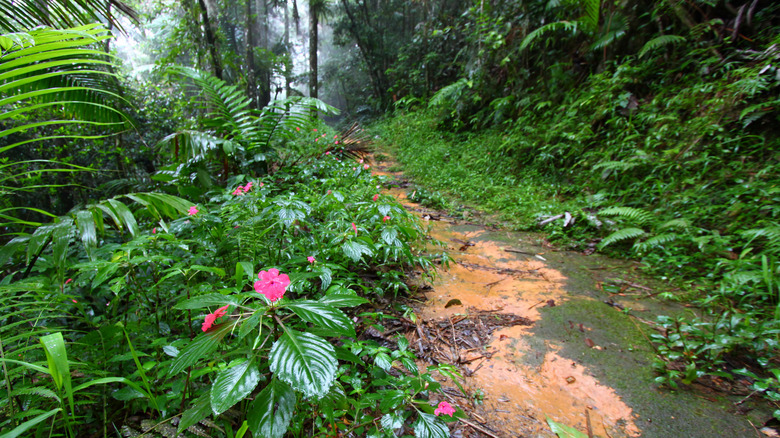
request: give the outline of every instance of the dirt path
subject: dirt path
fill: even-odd
[[[471,419],[451,428],[453,437],[555,437],[546,419],[576,428],[586,436],[615,437],[734,437],[765,436],[756,429],[772,415],[762,408],[736,414],[735,400],[702,388],[690,388],[674,392],[656,387],[651,366],[654,351],[648,340],[656,314],[678,314],[685,310],[669,308],[651,298],[655,289],[633,271],[630,263],[570,252],[560,252],[540,244],[541,238],[533,234],[508,232],[459,221],[407,201],[402,174],[387,172],[387,164],[377,163],[375,173],[387,177],[387,191],[429,223],[431,237],[445,243],[452,260],[448,269],[443,269],[430,290],[422,290],[414,307],[419,321],[416,329],[406,333],[420,358],[430,363],[454,363],[463,375],[467,397],[454,386],[445,390],[450,402],[463,408]]]

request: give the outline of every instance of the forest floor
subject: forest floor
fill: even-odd
[[[654,316],[690,314],[696,310],[658,300],[656,296],[670,287],[643,276],[635,263],[556,249],[539,234],[515,232],[489,225],[475,212],[467,219],[457,219],[407,201],[409,183],[392,162],[374,163],[375,174],[384,177],[386,191],[429,224],[431,238],[444,244],[451,260],[448,267],[442,267],[432,284],[422,284],[408,300],[416,315],[416,323],[395,329],[404,331],[421,360],[430,364],[445,363],[455,365],[463,376],[462,388],[450,383],[444,390],[451,403],[462,408],[470,417],[450,426],[453,437],[556,437],[551,428],[573,427],[584,436],[617,437],[727,437],[770,436],[773,431],[761,428],[772,412],[752,400],[746,386],[737,382],[710,381],[673,390],[658,387],[652,367],[655,352],[650,337],[657,329]]]

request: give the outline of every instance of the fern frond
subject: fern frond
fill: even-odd
[[[617,231],[611,234],[601,241],[597,248],[602,249],[616,242],[617,242],[629,239],[634,239],[642,236],[646,234],[644,230],[637,228],[626,228]]]
[[[768,242],[770,250],[774,252],[780,252],[780,226],[775,225],[762,228],[746,230],[739,234],[748,239],[747,246],[757,239],[766,239]]]
[[[467,86],[470,88],[469,82],[466,78],[462,78],[457,81],[440,89],[432,96],[428,106],[431,108],[442,106],[446,106],[457,100],[462,92]]]
[[[652,214],[643,210],[631,207],[619,206],[621,207],[609,207],[599,211],[599,215],[612,216],[617,216],[629,219],[641,225],[648,224],[654,220]]]
[[[584,3],[585,14],[580,20],[590,31],[594,31],[598,29],[598,25],[600,16],[600,12],[601,0],[585,0]]]
[[[690,227],[691,223],[687,219],[681,218],[676,218],[678,219],[673,219],[665,222],[659,225],[656,229],[661,230],[669,228],[675,228],[684,230]]]
[[[677,44],[686,41],[686,38],[681,36],[675,35],[662,35],[651,40],[647,42],[639,52],[638,57],[641,58],[649,52],[661,47],[673,44]]]
[[[545,25],[531,32],[524,38],[519,47],[519,51],[522,51],[526,48],[531,45],[540,37],[548,33],[560,30],[564,30],[572,33],[576,33],[578,29],[578,22],[566,21],[560,21]]]
[[[643,242],[641,242],[638,246],[639,249],[645,250],[654,246],[663,246],[668,243],[677,240],[680,236],[676,233],[662,233],[664,234],[659,234],[652,237]]]

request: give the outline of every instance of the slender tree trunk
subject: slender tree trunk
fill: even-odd
[[[253,8],[254,0],[246,0],[246,69],[247,95],[251,101],[250,107],[256,109],[258,105],[256,78],[254,52],[256,45],[255,39],[256,23],[256,15]]]
[[[288,2],[284,0],[284,19],[285,23],[284,32],[284,44],[287,57],[285,64],[285,97],[291,97],[291,87],[293,63],[290,42],[290,22]]]
[[[318,10],[317,0],[310,0],[309,3],[309,59],[310,68],[309,87],[309,95],[314,98],[318,98],[318,60],[317,56],[318,40]]]
[[[267,106],[271,99],[271,70],[268,66],[267,57],[263,60],[261,68],[258,71],[257,77],[259,78],[259,105],[261,108]],[[263,13],[261,25],[260,40],[260,47],[267,50],[269,46],[269,26],[270,4],[269,0],[261,0],[263,5]]]
[[[204,0],[198,0],[199,5],[205,31],[208,48],[211,58],[213,71],[216,78],[223,79],[222,69],[219,57],[217,51],[217,40],[209,19],[208,10]]]

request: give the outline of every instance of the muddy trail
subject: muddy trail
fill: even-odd
[[[662,287],[641,276],[631,262],[557,250],[545,244],[541,236],[492,228],[424,208],[407,200],[408,183],[401,174],[388,171],[390,163],[375,163],[375,173],[384,179],[385,193],[392,195],[429,225],[431,238],[444,243],[451,260],[448,268],[442,268],[433,283],[419,287],[409,303],[417,317],[416,325],[403,330],[420,359],[429,364],[454,364],[463,376],[462,390],[451,383],[445,384],[445,400],[464,409],[469,418],[449,425],[453,437],[556,437],[547,420],[576,429],[587,437],[764,437],[774,431],[760,428],[772,413],[733,391],[729,394],[698,384],[673,391],[657,386],[651,364],[655,353],[650,341],[656,314],[679,315],[692,310],[671,306],[654,298]]]

